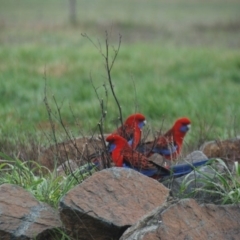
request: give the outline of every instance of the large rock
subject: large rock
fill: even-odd
[[[59,176],[67,176],[67,175],[72,173],[78,169],[79,168],[78,164],[74,161],[70,159],[71,160],[68,160],[64,162],[59,166],[58,167],[56,171]]]
[[[195,191],[195,189],[203,188],[206,184],[206,180],[210,181],[210,178],[212,181],[216,181],[216,173],[214,169],[210,166],[206,165],[204,166],[198,167],[196,171],[194,170],[188,174],[175,179],[169,178],[162,181],[163,185],[171,189],[172,196],[181,198],[188,197],[192,196],[191,197],[198,200],[200,202],[213,202],[218,200],[217,198],[210,193],[201,191]],[[189,162],[190,163],[194,163],[203,160],[208,159],[207,156],[200,151],[195,151],[186,156],[185,160],[183,163]],[[218,171],[221,171],[220,167]]]
[[[209,158],[201,151],[193,151],[184,158],[184,163],[188,162],[192,163],[202,161],[200,160],[205,160]]]
[[[193,239],[191,240],[199,239],[210,240],[214,239],[223,240],[229,239],[238,240],[240,235],[240,205],[236,206],[232,205],[219,206],[211,204],[203,205],[198,205],[196,201],[192,199],[184,199],[174,204],[166,204],[142,219],[136,224],[127,230],[120,239],[123,240],[152,240],[159,239],[163,240],[176,239],[180,240]]]
[[[71,190],[60,200],[60,215],[63,222],[72,237],[79,239],[118,239],[126,228],[132,225],[141,218],[141,217],[164,203],[168,197],[169,190],[155,180],[147,177],[131,169],[117,168],[110,168],[95,173],[89,178],[82,183]]]
[[[9,184],[4,184],[0,186],[0,232],[1,240],[15,239],[16,240],[25,239],[23,240],[32,239],[54,239],[56,229],[61,227],[61,222],[58,213],[54,209],[49,206],[38,201],[28,192],[22,188],[18,186]]]
[[[188,174],[184,176],[174,179],[168,179],[162,182],[163,185],[171,189],[172,196],[176,197],[177,198],[183,198],[190,197],[195,199],[202,203],[213,203],[211,202],[218,203],[220,202],[219,196],[213,194],[206,191],[200,191],[199,189],[203,188],[207,185],[207,181],[217,181],[216,174],[216,172],[210,167],[212,166],[202,166],[201,168],[200,166],[196,172],[195,170]],[[198,189],[197,191],[195,190]]]
[[[201,149],[205,155],[206,155],[210,158],[220,158],[224,160],[231,165],[233,163],[232,162],[236,161],[240,162],[240,139],[239,137],[237,138],[224,140],[220,140],[212,141],[206,143],[201,146]]]

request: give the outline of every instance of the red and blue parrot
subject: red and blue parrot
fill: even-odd
[[[174,160],[178,157],[181,152],[183,143],[183,140],[186,134],[189,130],[191,126],[191,122],[188,117],[183,117],[178,119],[177,119],[171,129],[168,130],[165,134],[158,137],[153,141],[147,142],[144,143],[138,146],[137,151],[141,152],[142,153],[148,157],[155,153],[157,153],[169,160]]]
[[[195,163],[190,164],[190,163],[176,165],[171,167],[168,169],[153,162],[145,156],[131,148],[126,140],[120,136],[115,134],[111,134],[105,139],[108,143],[108,150],[114,163],[118,167],[130,168],[139,172],[149,177],[156,179],[160,179],[167,176],[179,177],[185,175],[189,173],[196,167],[204,165],[210,160],[205,159]]]
[[[134,149],[136,149],[136,148],[139,143],[141,139],[141,135],[142,129],[146,123],[146,119],[145,116],[139,113],[136,113],[129,116],[128,117],[123,124],[124,125],[120,127],[112,134],[116,134],[121,136],[127,140],[130,146]]]
[[[122,167],[131,168],[140,172],[143,174],[153,178],[157,178],[160,172],[164,172],[165,174],[169,173],[169,170],[161,166],[157,166],[146,157],[142,154],[138,152],[131,148],[126,140],[122,137],[116,134],[110,134],[106,139],[106,140],[109,144],[108,145],[108,150],[114,163],[116,167]]]
[[[137,148],[136,147],[139,143],[141,139],[142,128],[143,128],[146,123],[146,119],[144,115],[139,113],[136,113],[129,116],[128,117],[123,124],[123,125],[116,130],[112,133],[120,136],[127,140],[129,146],[133,149]],[[95,166],[99,169],[103,169],[105,164],[109,165],[108,156],[106,156],[106,151],[99,151],[101,152],[96,152],[88,156],[88,159],[91,164],[90,163],[90,168],[92,167],[92,164],[94,164],[93,166]]]

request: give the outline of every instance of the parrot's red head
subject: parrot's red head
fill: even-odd
[[[136,148],[139,143],[141,139],[141,130],[146,123],[146,119],[145,116],[139,113],[137,113],[129,116],[125,121],[121,130],[124,133],[120,133],[120,135],[127,139],[127,140],[134,150]]]
[[[177,119],[174,124],[173,128],[177,130],[177,129],[182,132],[186,132],[190,129],[191,125],[191,123],[190,119],[186,117],[182,117],[182,118]]]
[[[107,142],[116,144],[120,146],[124,146],[126,144],[128,145],[127,141],[122,137],[116,134],[109,134],[111,135],[107,136],[106,140]]]
[[[139,126],[140,130],[146,123],[146,119],[145,116],[139,113],[137,113],[135,114],[130,115],[125,121],[124,124],[126,126],[134,127],[135,126]]]
[[[173,133],[174,137],[174,138],[178,143],[182,143],[184,137],[188,131],[191,127],[191,123],[190,119],[186,117],[182,117],[182,118],[177,119],[174,124],[172,128]]]
[[[125,148],[129,148],[128,142],[122,137],[116,134],[110,134],[106,139],[106,140],[109,144],[108,145],[108,150],[111,155],[113,161],[117,167],[122,167],[123,165],[123,157],[121,153]]]

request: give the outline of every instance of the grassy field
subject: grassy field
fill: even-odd
[[[105,39],[107,30],[111,59],[119,42],[119,33],[122,37],[120,50],[111,73],[114,89],[122,107],[124,118],[135,111],[141,112],[147,117],[148,125],[153,132],[160,129],[168,129],[177,117],[188,116],[192,121],[192,129],[185,139],[184,154],[197,149],[205,141],[220,138],[229,138],[240,134],[240,19],[240,0],[234,0],[115,0],[77,0],[77,24],[71,26],[68,14],[69,0],[0,0],[0,159],[4,159],[0,165],[0,184],[7,183],[16,184],[28,190],[40,201],[47,203],[57,209],[59,205],[59,201],[69,190],[89,176],[89,172],[82,173],[85,165],[65,177],[57,176],[55,172],[46,173],[36,161],[41,153],[42,148],[54,142],[45,101],[46,96],[55,125],[58,141],[68,138],[59,122],[58,110],[67,129],[75,136],[97,132],[97,124],[101,116],[99,99],[103,99],[104,105],[107,115],[104,125],[104,132],[110,132],[116,128],[119,112],[109,87],[104,59],[98,49],[105,53]],[[184,189],[189,189],[189,178],[182,182],[180,198],[196,196],[205,192],[212,194],[212,203],[233,204],[240,202],[239,188],[240,166],[236,163],[234,171],[230,171],[223,160],[219,159],[212,165],[214,173],[214,182],[211,178],[194,179],[204,183],[202,188],[193,189],[188,195],[184,195]],[[63,229],[59,229],[62,239],[70,239]],[[82,36],[83,32],[87,34],[92,40]],[[53,162],[60,159],[51,157]]]
[[[108,101],[102,84],[107,83],[104,61],[99,52],[88,39],[83,37],[80,33],[87,33],[96,44],[104,49],[105,31],[108,32],[110,45],[117,47],[120,33],[122,35],[121,48],[112,72],[112,77],[117,95],[123,109],[124,117],[135,111],[140,111],[146,115],[151,128],[159,129],[164,118],[164,129],[169,128],[175,118],[185,115],[192,119],[192,130],[187,140],[197,145],[203,139],[225,138],[239,134],[240,104],[240,2],[236,0],[194,1],[173,0],[169,1],[158,0],[142,1],[131,0],[115,1],[98,0],[77,2],[78,25],[71,26],[68,19],[68,1],[46,0],[41,1],[25,0],[18,1],[8,0],[0,0],[0,132],[3,139],[17,136],[25,136],[28,131],[40,134],[50,128],[47,111],[43,101],[44,97],[45,77],[47,81],[47,92],[49,102],[54,114],[56,110],[52,96],[54,96],[61,109],[62,117],[66,125],[73,130],[74,135],[78,135],[79,131],[90,132],[95,128],[101,113],[98,100],[90,79],[97,88],[99,96],[104,99],[108,113],[105,125],[106,133],[115,128],[118,111],[108,87]]]

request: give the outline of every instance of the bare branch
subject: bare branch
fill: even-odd
[[[108,35],[106,31],[106,37],[105,41],[106,51],[105,61],[107,74],[107,78],[110,85],[111,91],[115,100],[116,103],[118,107],[119,113],[119,119],[122,126],[123,124],[122,109],[115,92],[114,87],[112,80],[111,74],[111,70],[114,64],[114,63],[119,51],[121,43],[121,39],[120,38],[119,43],[117,51],[115,51],[113,59],[113,60],[110,64],[109,55],[109,50]]]
[[[56,150],[56,154],[59,154],[59,150],[57,142],[56,131],[54,122],[52,118],[52,113],[51,108],[48,102],[47,93],[47,82],[46,69],[45,67],[44,74],[45,85],[44,90],[44,103],[46,107],[48,115],[48,118],[50,122],[52,132],[55,145]],[[57,158],[58,160],[58,155]],[[55,164],[56,166],[56,163]]]
[[[111,71],[117,57],[120,49],[121,43],[121,39],[122,37],[119,33],[119,40],[117,49],[114,48],[114,46],[112,47],[114,52],[114,56],[112,62],[110,66],[110,71]]]
[[[102,51],[101,45],[99,39],[98,42],[99,48],[92,40],[86,33],[82,33],[81,35],[89,40],[93,45],[99,52],[102,56],[104,59],[105,57],[105,56]]]

